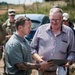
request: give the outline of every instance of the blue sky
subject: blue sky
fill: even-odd
[[[25,1],[26,5],[28,3],[37,2],[35,1],[42,2],[44,0],[0,0],[0,2],[4,1],[5,2],[15,4],[24,4]]]

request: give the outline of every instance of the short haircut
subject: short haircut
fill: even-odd
[[[16,26],[16,29],[18,29],[18,26],[24,26],[26,20],[27,21],[32,21],[27,17],[25,17],[21,16],[17,18],[15,22]]]
[[[51,9],[49,14],[55,13],[59,13],[63,14],[63,13],[62,9],[58,8],[55,8],[55,7]]]
[[[61,8],[57,5],[55,5],[51,8]]]

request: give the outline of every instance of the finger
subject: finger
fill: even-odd
[[[41,56],[41,59],[44,59],[44,56]]]

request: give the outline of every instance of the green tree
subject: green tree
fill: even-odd
[[[75,0],[65,0],[67,3],[68,6],[69,4],[73,6],[75,6]]]

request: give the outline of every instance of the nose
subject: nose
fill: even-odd
[[[57,24],[57,20],[54,20],[53,23],[56,24]]]

